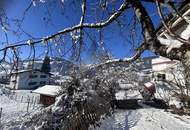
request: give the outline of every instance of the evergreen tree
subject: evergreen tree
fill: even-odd
[[[41,66],[41,71],[45,73],[49,73],[51,69],[50,62],[50,58],[47,56],[46,56],[43,61],[42,68]]]

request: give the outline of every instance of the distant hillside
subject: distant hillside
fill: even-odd
[[[76,65],[72,62],[68,60],[64,59],[56,58],[51,58],[51,63],[50,61],[51,67],[51,73],[53,73],[61,75],[66,75],[70,72],[73,67],[77,68],[76,67],[78,66]],[[43,59],[36,59],[35,61],[34,59],[34,64],[30,65],[28,65],[32,62],[28,60],[22,61],[22,64],[23,68],[21,67],[22,69],[26,69],[32,66],[33,69],[41,69],[42,63],[43,63]]]

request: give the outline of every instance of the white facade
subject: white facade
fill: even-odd
[[[173,61],[167,58],[161,57],[159,57],[152,60],[152,69],[154,77],[154,79],[159,80],[165,80],[170,81],[174,83],[175,83],[179,82],[178,83],[182,84],[184,83],[183,68],[181,65],[182,64],[178,61],[174,60]]]
[[[152,60],[152,67],[153,71],[162,71],[168,68],[169,67],[175,66],[174,65],[178,62],[175,60],[171,61],[170,59],[163,57],[160,56],[160,57],[153,59]]]
[[[10,84],[10,88],[13,89],[35,89],[39,87],[44,85],[49,84],[50,80],[50,74],[44,73],[39,70],[24,70],[20,71],[16,72],[18,73],[13,73],[11,77]]]

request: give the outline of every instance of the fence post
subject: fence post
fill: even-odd
[[[31,106],[33,104],[34,96],[32,96]]]
[[[124,130],[129,130],[128,119],[128,115],[126,115],[125,118],[125,126]]]
[[[0,108],[0,125],[1,123],[2,111],[3,108]]]
[[[37,98],[35,96],[34,98],[33,109],[34,109],[36,102]]]
[[[29,97],[28,100],[27,109],[27,113],[29,109],[30,99]]]
[[[23,100],[23,95],[21,98],[21,104]]]
[[[17,101],[17,94],[15,94],[15,101]]]

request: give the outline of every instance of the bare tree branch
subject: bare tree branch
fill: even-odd
[[[16,47],[32,45],[43,42],[46,42],[51,39],[55,38],[60,35],[63,35],[70,32],[83,28],[101,28],[105,27],[109,25],[117,19],[128,7],[128,3],[127,1],[129,0],[125,0],[125,1],[116,12],[112,15],[106,20],[102,22],[96,23],[83,23],[84,21],[84,16],[81,17],[81,22],[79,24],[72,27],[67,28],[54,34],[50,36],[48,36],[39,40],[36,40],[29,43],[31,44],[26,43],[16,44],[12,44],[0,49],[0,51],[3,51],[8,49],[9,48],[14,48],[12,47],[16,48]],[[85,12],[83,12],[83,15],[85,15]],[[84,11],[86,10],[85,8]]]
[[[163,13],[162,13],[159,2],[157,1],[159,0],[155,0],[158,12],[159,15],[161,19],[161,21],[164,26],[171,36],[174,37],[181,42],[188,45],[190,44],[190,42],[187,40],[174,33],[167,25],[164,19]]]

